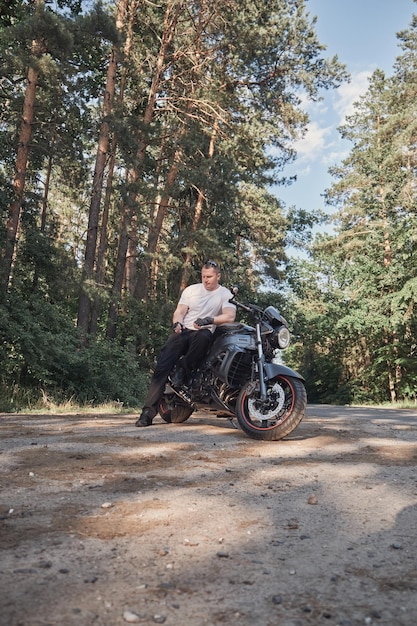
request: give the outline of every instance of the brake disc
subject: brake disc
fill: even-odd
[[[269,391],[267,400],[264,403],[257,399],[248,398],[248,408],[251,419],[255,419],[262,421],[273,419],[276,419],[283,407],[285,402],[285,392],[279,383],[275,383]]]

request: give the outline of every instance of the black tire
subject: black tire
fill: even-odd
[[[185,405],[178,404],[174,401],[167,401],[164,397],[159,404],[159,413],[163,420],[168,423],[182,423],[186,421],[190,417],[193,412],[193,408]]]
[[[257,400],[258,392],[254,387],[253,383],[247,383],[241,390],[237,399],[236,412],[238,422],[240,427],[249,437],[259,440],[274,441],[282,439],[293,431],[303,419],[307,403],[307,395],[303,382],[297,378],[286,376],[279,376],[267,382],[267,390],[268,400],[262,404]]]

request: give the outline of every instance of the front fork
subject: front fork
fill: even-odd
[[[259,321],[257,321],[255,326],[256,332],[257,363],[257,371],[259,379],[259,391],[260,389],[259,399],[262,401],[266,401],[267,397],[267,391],[266,387],[264,366],[265,360],[265,356],[263,350],[262,344],[261,329],[261,325]]]

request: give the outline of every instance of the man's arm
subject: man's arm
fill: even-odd
[[[182,324],[185,316],[188,310],[188,306],[183,304],[178,304],[176,310],[174,311],[173,318],[173,328],[174,332],[179,333],[182,331]]]
[[[199,318],[193,323],[194,328],[197,329],[213,325],[220,325],[228,323],[233,323],[235,319],[236,313],[236,309],[233,307],[224,307],[221,314],[213,317],[209,317]]]
[[[217,316],[214,317],[214,324],[219,325],[223,324],[232,323],[235,321],[236,315],[236,308],[234,307],[224,307],[221,314]]]

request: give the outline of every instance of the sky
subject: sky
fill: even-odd
[[[393,75],[395,59],[401,54],[396,34],[409,27],[413,13],[417,14],[417,3],[412,0],[307,0],[306,4],[309,15],[317,17],[316,30],[320,43],[327,46],[324,56],[331,57],[336,54],[351,75],[351,82],[321,94],[325,99],[317,103],[305,103],[310,119],[307,135],[296,143],[297,160],[283,172],[288,176],[297,175],[297,181],[287,188],[280,187],[273,191],[288,207],[294,205],[307,211],[318,209],[327,210],[322,194],[333,183],[327,169],[331,166],[340,163],[353,146],[349,142],[342,140],[337,129],[352,111],[352,103],[367,91],[369,77],[376,68],[381,69],[389,76]]]

